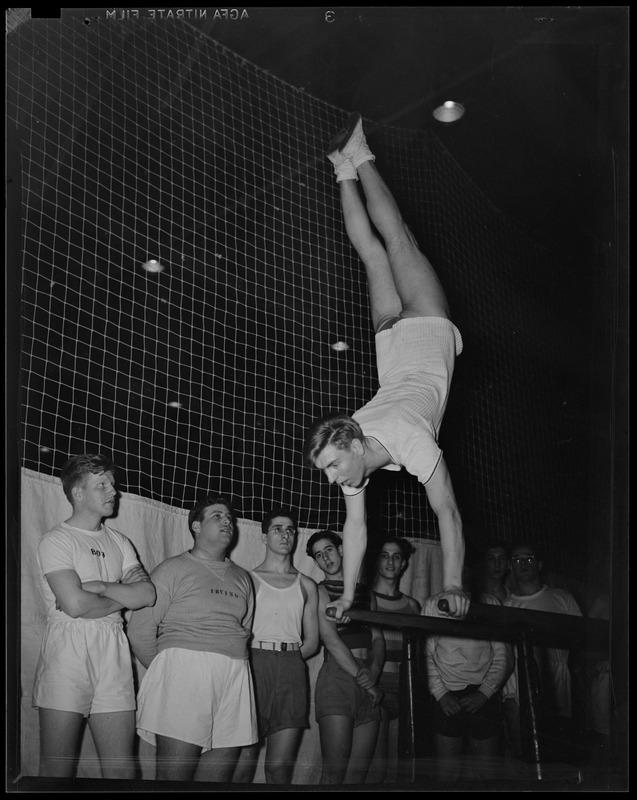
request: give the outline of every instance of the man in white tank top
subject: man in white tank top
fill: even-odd
[[[261,744],[267,742],[264,765],[266,782],[274,784],[290,784],[303,730],[309,727],[309,687],[305,660],[317,651],[319,642],[317,610],[318,594],[316,583],[294,567],[292,561],[297,532],[296,515],[289,509],[279,508],[270,513],[262,520],[262,540],[266,549],[265,560],[251,572],[255,586],[256,604],[251,643],[251,662],[254,680],[259,729],[259,743],[243,749],[233,782],[247,783],[253,780]]]

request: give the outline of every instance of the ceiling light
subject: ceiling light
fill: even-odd
[[[445,123],[451,123],[460,119],[465,114],[465,109],[463,105],[454,101],[445,101],[433,111],[433,116],[437,121]]]
[[[164,266],[156,259],[151,259],[142,264],[142,267],[145,271],[153,273],[158,273],[164,270]]]

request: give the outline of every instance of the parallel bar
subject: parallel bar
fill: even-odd
[[[416,628],[434,634],[514,642],[519,641],[521,634],[520,625],[524,628],[535,645],[602,652],[608,652],[610,630],[608,621],[523,609],[472,603],[466,617],[461,620],[444,617],[434,617],[391,612],[350,610],[346,613],[354,621],[398,628]]]

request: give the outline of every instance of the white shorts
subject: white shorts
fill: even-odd
[[[91,714],[135,710],[135,697],[129,644],[121,624],[108,623],[100,620],[74,620],[48,623],[45,629],[34,684],[32,699],[33,707],[80,713],[87,717]]]
[[[258,742],[257,719],[252,678],[248,660],[233,659],[221,654],[176,648],[169,648],[162,651],[154,658],[142,680],[138,696],[137,732],[144,741],[156,746],[156,734],[201,746],[202,751],[221,748],[246,746]]]

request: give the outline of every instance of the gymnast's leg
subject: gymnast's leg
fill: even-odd
[[[353,115],[347,128],[338,145],[338,155],[347,157],[356,172],[364,191],[369,218],[382,237],[392,273],[395,290],[401,301],[400,317],[431,316],[449,318],[448,304],[443,288],[433,267],[421,250],[403,218],[395,199],[374,163],[375,159],[368,146],[363,130],[360,115]]]
[[[400,317],[402,310],[402,303],[396,288],[387,253],[382,243],[373,231],[356,180],[344,180],[339,183],[342,207],[346,229],[349,237],[364,265],[366,272],[371,315],[374,328],[376,332],[392,325]]]
[[[366,272],[372,322],[376,332],[385,328],[391,327],[400,316],[402,309],[402,304],[395,285],[388,257],[382,242],[373,230],[364,201],[359,189],[357,171],[351,160],[340,152],[339,148],[348,142],[353,134],[359,119],[359,115],[351,115],[348,127],[337,133],[330,143],[327,156],[334,166],[334,170],[340,189],[341,204],[347,233],[352,244],[363,262]],[[375,159],[367,147],[364,152],[357,152],[357,163]]]

